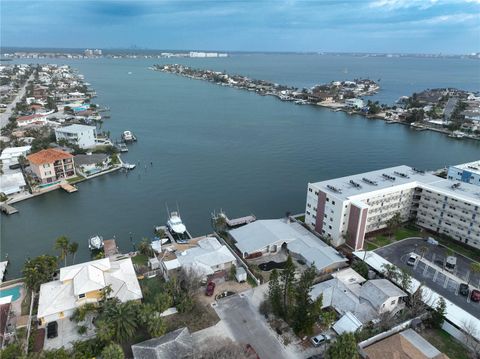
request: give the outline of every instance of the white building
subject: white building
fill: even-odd
[[[96,126],[90,126],[74,124],[69,126],[56,128],[55,131],[56,141],[64,140],[70,143],[77,145],[81,148],[92,148],[96,146]]]
[[[282,248],[288,250],[292,256],[303,260],[308,265],[314,264],[317,269],[320,273],[329,272],[344,266],[348,260],[344,257],[336,250],[322,241],[308,230],[298,223],[288,221],[285,219],[272,219],[270,220],[258,220],[236,229],[231,230],[229,233],[236,243],[234,244],[239,250],[244,258],[248,257],[253,254],[260,253],[263,255],[270,255],[279,252]]]
[[[122,302],[142,299],[142,293],[132,262],[130,258],[117,261],[111,261],[107,258],[84,263],[61,268],[59,280],[49,282],[41,285],[40,289],[38,311],[37,317],[43,325],[50,322],[70,317],[74,313],[75,309],[87,303],[96,303],[102,300],[102,290],[109,286],[112,290],[108,297],[111,298],[115,297]]]
[[[26,158],[27,154],[31,151],[31,146],[22,146],[20,147],[11,147],[5,148],[2,152],[0,156],[0,160],[1,160],[3,165],[13,165],[18,163],[18,159],[21,155],[22,156]]]
[[[235,264],[236,260],[234,256],[226,246],[219,243],[217,239],[213,237],[207,237],[200,240],[193,246],[186,249],[180,244],[177,248],[171,247],[165,247],[164,250],[170,252],[170,256],[166,256],[162,255],[161,265],[163,274],[166,279],[170,278],[171,273],[182,268],[188,270],[192,270],[202,277],[205,278],[220,272],[225,273],[231,266]],[[175,254],[172,253],[175,248]]]
[[[364,240],[366,234],[386,227],[389,219],[399,212],[402,220],[414,219],[421,226],[433,231],[445,234],[474,247],[480,248],[480,190],[472,184],[456,183],[404,165],[320,182],[308,184],[305,218],[305,222],[318,233],[331,239],[334,247],[345,243],[350,247],[356,250],[363,248]]]
[[[363,108],[364,106],[364,102],[362,99],[354,98],[350,98],[345,100],[345,104],[347,107],[354,108]]]
[[[480,160],[472,162],[448,167],[448,179],[458,181],[469,183],[480,186]]]

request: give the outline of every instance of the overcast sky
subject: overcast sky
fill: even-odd
[[[100,48],[129,48],[133,46],[152,49],[194,49],[236,51],[304,51],[450,53],[460,54],[480,51],[480,0],[250,0],[218,0],[214,1],[192,0],[123,1],[53,0],[30,1],[26,0],[1,0],[1,46],[37,47]]]

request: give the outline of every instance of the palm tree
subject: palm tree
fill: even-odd
[[[125,355],[121,346],[117,344],[113,343],[112,343],[105,347],[104,347],[101,353],[101,357],[104,359],[122,359],[126,356]]]
[[[108,306],[104,314],[112,330],[112,339],[118,343],[124,343],[131,339],[135,335],[139,325],[138,318],[138,303],[131,301],[124,303],[118,303]]]
[[[382,272],[384,276],[388,279],[392,281],[396,281],[398,278],[399,274],[395,265],[387,264],[383,264],[382,267]]]
[[[422,258],[423,260],[424,256],[428,250],[428,247],[424,245],[422,245],[419,249],[419,250],[421,254],[421,260]]]
[[[76,263],[75,262],[76,253],[78,250],[79,245],[78,244],[77,242],[73,242],[71,243],[70,243],[68,248],[68,252],[73,255],[72,264]]]
[[[55,249],[60,251],[60,259],[65,261],[64,262],[64,266],[66,267],[67,263],[67,256],[69,248],[69,241],[67,237],[65,236],[61,236],[56,239],[55,245]]]
[[[138,249],[140,253],[145,255],[148,257],[152,257],[154,256],[154,252],[148,239],[147,238],[143,238],[141,242],[138,245]]]

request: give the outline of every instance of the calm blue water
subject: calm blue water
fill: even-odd
[[[6,289],[1,289],[0,292],[0,298],[6,297],[11,295],[12,297],[12,302],[13,302],[20,298],[21,293],[20,292],[22,285],[20,285]]]
[[[110,174],[79,184],[79,191],[74,194],[57,191],[17,204],[20,213],[9,217],[1,216],[1,259],[7,254],[10,260],[9,277],[18,275],[26,257],[53,251],[54,239],[63,234],[80,243],[76,262],[89,259],[87,238],[97,233],[111,239],[115,235],[121,250],[128,251],[132,249],[130,238],[135,242],[152,235],[153,227],[166,222],[166,202],[172,209],[178,203],[184,222],[195,236],[211,231],[209,218],[212,211],[223,208],[231,217],[255,213],[258,217],[271,218],[282,216],[286,211],[299,212],[304,210],[307,183],[403,163],[428,170],[480,158],[480,142],[455,140],[436,133],[414,131],[403,125],[387,125],[383,122],[309,106],[299,106],[244,91],[148,70],[153,63],[181,62],[196,67],[209,68],[302,87],[339,79],[365,77],[380,80],[382,91],[376,96],[381,101],[392,102],[400,96],[426,88],[451,87],[480,90],[479,61],[457,59],[363,58],[344,56],[284,55],[242,55],[224,59],[165,59],[81,60],[65,62],[77,68],[98,92],[97,102],[111,108],[111,119],[106,119],[103,128],[117,138],[125,130],[132,130],[139,140],[123,158],[138,165],[134,172]]]

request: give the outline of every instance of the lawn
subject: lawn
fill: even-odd
[[[377,235],[375,238],[367,240],[367,250],[373,250],[377,248],[383,247],[396,241],[402,240],[406,238],[415,237],[421,237],[424,235],[417,229],[413,228],[409,228],[405,226],[406,227],[401,227],[394,231],[393,235],[381,234]]]
[[[441,329],[430,329],[423,332],[422,336],[440,351],[447,355],[448,357],[458,359],[467,359],[471,358],[468,350],[462,344],[449,334]]]
[[[435,239],[439,241],[439,243],[452,250],[470,258],[478,262],[480,262],[480,250],[479,250],[475,248],[468,248],[464,246],[459,244],[455,239],[449,239],[442,237],[438,237],[434,236]]]
[[[425,235],[419,231],[421,230],[404,227],[400,227],[402,228],[397,229],[394,234],[395,236],[395,240],[401,240],[406,238],[415,237],[422,237]]]
[[[146,255],[142,254],[137,254],[136,256],[132,257],[132,262],[140,266],[147,266],[148,262],[148,259]]]

